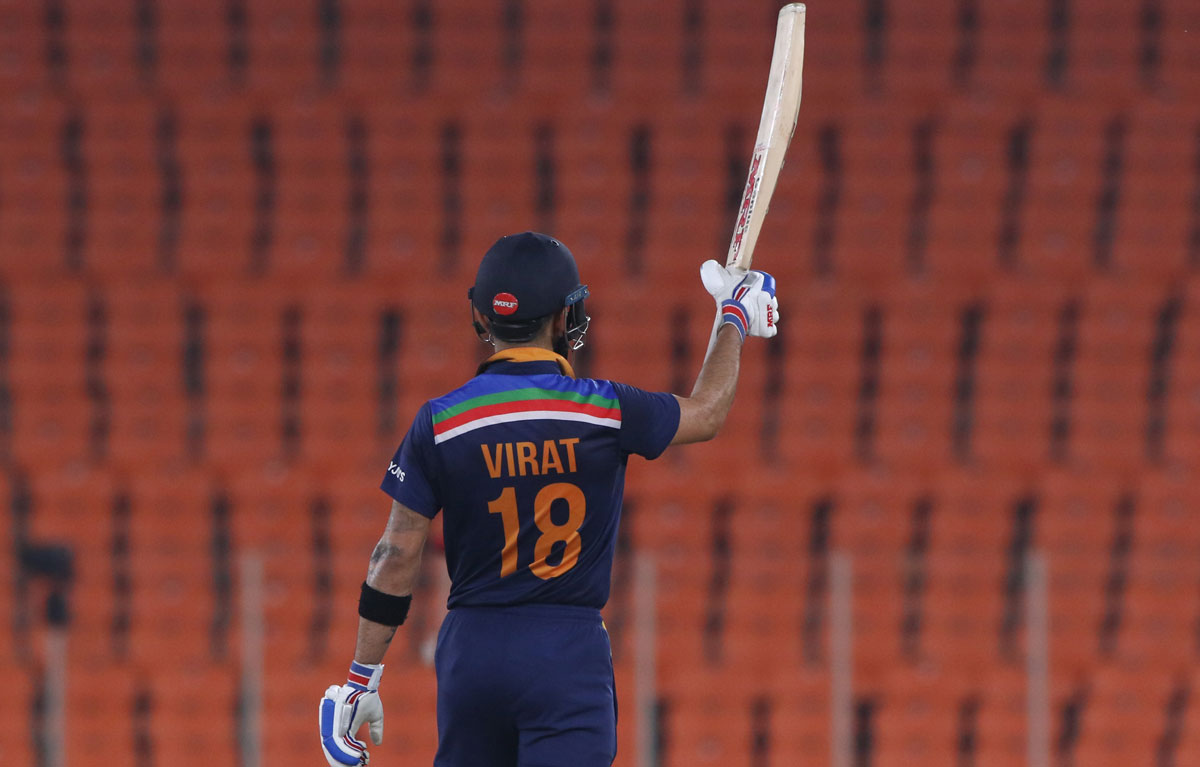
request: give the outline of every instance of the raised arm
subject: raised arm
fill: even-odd
[[[732,405],[738,377],[743,339],[735,329],[727,325],[723,325],[718,331],[715,344],[706,358],[689,397],[676,396],[680,407],[680,420],[679,427],[671,444],[685,444],[710,440],[717,435]]]
[[[778,310],[774,277],[761,271],[744,271],[722,267],[714,261],[708,261],[702,266],[701,275],[706,288],[716,301],[718,313],[713,339],[690,397],[677,397],[680,407],[680,424],[671,444],[684,444],[710,440],[717,435],[732,405],[739,371],[741,349],[746,335],[770,338],[777,334]]]

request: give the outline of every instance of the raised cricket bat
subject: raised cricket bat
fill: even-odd
[[[796,125],[801,95],[806,7],[801,3],[790,3],[780,10],[772,60],[764,104],[747,180],[728,252],[726,265],[747,269],[751,267],[754,249]]]
[[[772,59],[762,114],[747,179],[727,256],[726,267],[751,268],[753,252],[796,125],[801,95],[806,5],[792,2],[780,10]],[[711,354],[721,322],[719,313],[714,322],[706,355]]]

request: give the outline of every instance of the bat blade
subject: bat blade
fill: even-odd
[[[775,43],[762,114],[747,178],[725,265],[747,269],[751,266],[754,249],[774,191],[796,124],[801,98],[805,21],[806,9],[803,3],[792,3],[782,8],[779,14]]]

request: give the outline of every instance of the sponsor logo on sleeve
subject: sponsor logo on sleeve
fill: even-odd
[[[397,478],[402,483],[405,479],[405,472],[400,469],[399,465],[394,462],[391,462],[389,468],[388,473]]]

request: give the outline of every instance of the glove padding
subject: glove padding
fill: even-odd
[[[319,722],[322,749],[330,767],[359,766],[369,764],[369,754],[365,743],[354,737],[364,723],[368,724],[371,741],[376,745],[382,744],[384,723],[382,704],[377,691],[383,665],[370,665],[354,663],[351,667],[350,680],[344,685],[332,685],[326,690],[319,707]]]
[[[768,338],[776,335],[779,318],[778,303],[775,292],[775,278],[768,273],[758,270],[747,271],[735,268],[724,267],[714,260],[708,260],[701,265],[701,279],[706,289],[715,299],[719,314],[718,323],[733,324],[743,336],[747,335]]]

